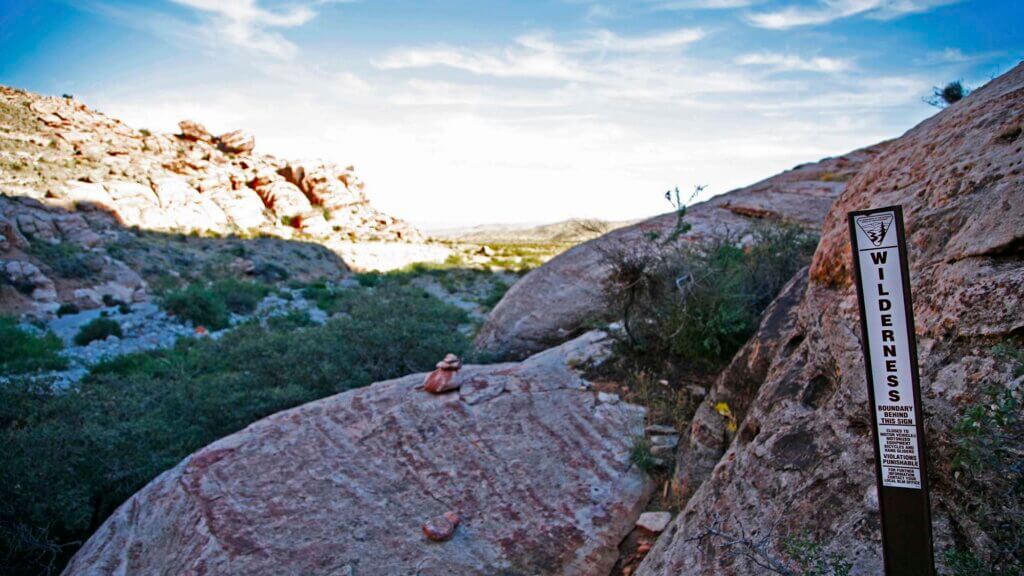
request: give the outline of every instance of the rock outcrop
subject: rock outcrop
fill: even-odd
[[[512,358],[522,357],[570,338],[591,321],[605,313],[607,306],[604,283],[608,273],[603,252],[618,244],[637,245],[644,236],[654,232],[664,236],[674,228],[677,215],[669,213],[617,230],[568,250],[527,275],[513,286],[493,310],[478,335],[475,345],[481,350]],[[693,227],[679,238],[683,242],[730,234],[741,237],[758,221],[785,221],[818,230],[833,200],[844,190],[847,180],[885,149],[884,143],[836,157],[800,166],[751,186],[720,195],[689,208],[685,220]]]
[[[438,396],[423,391],[423,373],[334,396],[271,416],[200,450],[150,483],[115,512],[74,557],[64,574],[354,574],[359,575],[540,574],[591,575],[608,573],[617,558],[617,543],[631,531],[649,496],[652,482],[629,461],[634,434],[643,434],[644,409],[618,401],[604,403],[570,367],[600,360],[607,352],[607,338],[597,332],[518,363],[460,367],[461,388]]]
[[[146,278],[196,269],[187,257],[170,256],[179,263],[170,270],[158,268],[152,258],[124,259],[125,245],[162,255],[166,250],[151,232],[221,238],[278,238],[328,246],[337,262],[326,274],[333,278],[348,268],[365,269],[400,267],[418,259],[443,261],[451,251],[440,246],[423,244],[423,238],[413,226],[373,208],[352,166],[342,167],[326,162],[293,162],[254,152],[256,139],[243,129],[215,136],[200,123],[186,119],[179,124],[180,134],[158,134],[134,129],[70,98],[44,97],[0,85],[0,313],[47,315],[64,302],[88,306],[106,296],[127,301],[146,299]],[[79,253],[96,267],[65,279],[40,254],[43,243],[55,245],[51,253]],[[262,244],[254,241],[246,250],[261,252]],[[394,257],[377,257],[382,252]]]
[[[188,119],[179,123],[180,134],[158,134],[136,130],[68,98],[43,97],[0,86],[0,103],[10,115],[21,120],[17,125],[0,125],[0,137],[21,142],[35,165],[34,173],[2,175],[0,189],[4,194],[31,196],[47,203],[94,202],[115,213],[124,225],[153,230],[191,230],[221,233],[256,232],[291,237],[297,230],[317,240],[413,241],[422,239],[414,227],[372,208],[352,167],[343,168],[329,163],[317,163],[315,169],[255,152],[256,138],[244,129],[213,136],[202,124]],[[286,177],[298,173],[311,174],[302,182]],[[230,191],[240,192],[250,200],[242,203]]]
[[[850,210],[900,204],[905,211],[928,448],[937,557],[950,547],[972,554],[984,564],[1006,561],[1005,521],[1018,514],[1020,502],[991,491],[1001,480],[960,473],[953,467],[959,441],[954,428],[969,407],[990,406],[991,394],[1020,397],[1024,379],[1014,375],[1014,361],[997,351],[1024,331],[1024,161],[1021,133],[1024,123],[1024,65],[1020,65],[900,137],[860,170],[829,212],[800,303],[792,305],[796,283],[783,293],[759,334],[720,378],[717,388],[699,412],[684,450],[715,467],[682,466],[692,497],[637,571],[641,576],[760,574],[761,570],[733,545],[729,550],[708,528],[766,543],[765,553],[785,559],[784,537],[803,536],[852,563],[855,576],[883,572],[871,430],[846,216]],[[714,403],[732,401],[739,409],[735,427],[715,421]],[[995,461],[988,461],[982,474],[998,475]],[[770,347],[767,356],[756,351],[761,344]]]

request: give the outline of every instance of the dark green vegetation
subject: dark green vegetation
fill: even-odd
[[[31,243],[30,252],[37,257],[59,276],[65,278],[83,278],[88,276],[94,271],[90,268],[86,253],[76,244],[69,242],[52,243],[34,239]]]
[[[848,576],[853,568],[852,563],[846,560],[841,554],[827,550],[822,543],[805,537],[791,537],[783,541],[783,551],[796,565],[798,569],[793,572],[794,576]]]
[[[630,454],[630,461],[641,470],[645,472],[650,472],[655,466],[656,460],[652,453],[652,448],[650,440],[644,436],[640,435],[634,439]]]
[[[817,237],[793,226],[769,225],[755,229],[747,242],[741,244],[738,238],[724,238],[701,243],[659,243],[655,237],[646,245],[623,247],[605,254],[612,271],[608,287],[612,296],[611,301],[622,303],[618,312],[625,328],[628,352],[633,355],[668,359],[713,368],[719,367],[737,351],[755,331],[763,311],[786,282],[809,261],[817,242]]]
[[[94,341],[100,340],[104,340],[110,336],[115,336],[120,337],[123,335],[121,327],[115,320],[101,317],[91,321],[82,327],[74,338],[74,343],[79,346],[84,346]]]
[[[0,375],[21,374],[46,370],[59,370],[66,367],[67,361],[59,355],[62,345],[59,338],[52,334],[48,333],[42,336],[37,336],[21,329],[13,318],[0,316]]]
[[[947,549],[944,559],[955,576],[1024,576],[1024,462],[1019,449],[1024,443],[1024,409],[1019,390],[1013,391],[1004,383],[990,382],[979,387],[980,393],[967,401],[949,439],[940,438],[939,450],[952,455],[950,469],[943,471],[955,494],[954,517],[975,519],[980,529],[992,539],[991,548],[984,559],[967,548]],[[1024,345],[1018,341],[1005,341],[993,347],[994,358],[1006,368],[1008,381],[1024,376]]]
[[[961,81],[957,80],[948,83],[941,87],[934,87],[931,96],[925,99],[925,102],[933,106],[943,108],[953,104],[961,100],[971,92]]]
[[[458,328],[467,322],[466,314],[415,287],[394,282],[383,282],[373,287],[323,292],[324,305],[341,313],[323,326],[311,326],[307,314],[297,313],[261,325],[251,321],[217,339],[181,340],[174,349],[124,356],[95,367],[78,385],[63,393],[53,393],[47,385],[20,378],[0,388],[0,544],[0,558],[10,574],[35,574],[58,571],[67,559],[119,504],[157,475],[197,449],[277,411],[369,383],[429,369],[448,352],[464,355],[470,345]]]
[[[162,299],[163,306],[168,312],[184,321],[190,321],[196,326],[202,326],[211,330],[219,330],[230,326],[230,314],[251,314],[260,302],[271,290],[269,286],[259,282],[239,280],[234,278],[228,278],[208,283],[194,283],[182,289],[167,290]]]

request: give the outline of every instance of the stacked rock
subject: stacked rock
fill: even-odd
[[[439,394],[458,389],[462,383],[455,377],[462,365],[461,359],[456,355],[449,353],[444,359],[436,364],[436,369],[427,376],[424,383],[424,390],[430,393]]]

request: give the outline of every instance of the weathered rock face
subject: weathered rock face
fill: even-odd
[[[420,374],[341,394],[266,418],[195,453],[172,470],[167,471],[122,505],[74,557],[65,574],[354,574],[358,575],[541,574],[591,575],[607,573],[617,558],[616,545],[632,528],[649,496],[650,480],[629,463],[633,430],[643,434],[643,409],[621,402],[603,402],[569,366],[606,355],[607,342],[601,333],[592,333],[517,364],[461,367],[461,388],[438,396],[421,390],[425,375]]]
[[[603,255],[604,251],[618,244],[637,245],[648,232],[667,234],[675,227],[675,213],[669,213],[617,230],[568,250],[527,275],[513,286],[494,309],[477,337],[476,345],[479,349],[512,358],[521,357],[565,340],[579,331],[580,327],[606,312],[604,283],[608,273]],[[684,242],[731,234],[742,236],[757,222],[765,220],[793,222],[812,229],[818,229],[833,200],[844,190],[847,181],[868,161],[885,149],[884,143],[839,157],[800,166],[748,187],[724,194],[689,208],[685,219],[693,227],[679,239]]]
[[[197,269],[189,255],[170,253],[153,232],[246,239],[254,236],[300,240],[328,246],[333,258],[325,259],[325,277],[335,277],[351,267],[358,270],[398,268],[418,260],[444,261],[451,251],[441,245],[426,245],[416,228],[373,207],[353,169],[323,162],[299,163],[254,153],[255,138],[245,130],[213,136],[203,125],[186,119],[179,124],[180,134],[153,134],[146,130],[135,130],[72,99],[44,97],[0,85],[0,167],[0,259],[0,313],[43,315],[56,311],[62,302],[91,307],[105,295],[132,302],[146,297],[146,282],[161,274],[190,278]],[[92,263],[105,264],[64,279],[39,255],[39,242],[64,245],[56,251],[80,253]],[[158,259],[125,257],[125,244],[162,256]],[[273,261],[279,250],[264,250],[262,243],[249,243],[264,261]],[[155,260],[176,261],[174,268],[161,267]],[[292,272],[303,263],[287,262]]]
[[[766,552],[782,559],[781,543],[786,535],[804,535],[854,563],[853,574],[880,574],[882,563],[870,420],[846,219],[847,211],[901,203],[905,212],[929,454],[936,547],[939,553],[952,546],[972,552],[984,562],[994,561],[999,539],[990,517],[970,505],[977,486],[951,469],[956,440],[952,430],[967,407],[985,402],[985,390],[1020,392],[1023,381],[1012,376],[1012,363],[993,349],[1024,329],[1024,183],[1021,127],[1024,122],[1024,64],[908,132],[862,169],[829,212],[801,303],[782,317],[781,330],[767,339],[774,351],[766,370],[749,368],[755,344],[749,345],[719,381],[718,397],[754,397],[748,408],[741,411],[736,434],[719,425],[695,424],[688,446],[724,452],[701,485],[699,470],[688,470],[691,486],[700,484],[675,522],[659,540],[637,573],[646,576],[755,574],[762,571],[741,555],[728,553],[715,538],[697,538],[718,519],[717,529],[758,539],[771,533]],[[783,311],[792,295],[787,290],[776,305]],[[762,375],[758,389],[750,391],[751,376]],[[707,423],[717,415],[704,414]]]
[[[411,225],[374,209],[352,169],[321,162],[311,167],[255,153],[255,136],[241,129],[214,137],[203,125],[191,120],[180,121],[178,136],[137,131],[71,99],[43,97],[0,86],[0,105],[24,121],[18,126],[0,126],[0,137],[20,142],[38,159],[37,175],[23,179],[14,174],[0,174],[0,189],[4,194],[29,196],[48,203],[93,202],[118,215],[125,225],[154,230],[199,230],[224,234],[251,230],[288,237],[294,233],[291,222],[321,222],[324,210],[331,210],[330,225],[304,228],[300,231],[318,240],[361,241],[417,241],[423,239]],[[305,174],[300,180],[285,178],[294,173]],[[248,196],[250,203],[237,202],[239,195]]]

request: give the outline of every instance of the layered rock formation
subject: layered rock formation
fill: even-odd
[[[608,573],[617,558],[616,544],[631,530],[650,493],[650,479],[629,463],[634,434],[643,434],[644,410],[609,397],[600,399],[570,367],[601,360],[608,352],[604,335],[593,333],[517,364],[460,367],[456,390],[436,395],[423,391],[424,375],[415,375],[334,396],[268,417],[197,452],[149,484],[119,508],[75,556],[64,574],[354,574],[358,575],[557,574],[585,576]]]
[[[762,574],[752,558],[757,552],[713,534],[744,535],[773,558],[785,558],[783,544],[787,535],[808,538],[853,564],[853,575],[879,574],[883,571],[869,413],[846,217],[851,210],[899,204],[905,209],[930,468],[937,557],[950,547],[968,552],[985,564],[1007,562],[1008,539],[1003,523],[1019,522],[1019,502],[998,493],[998,471],[986,478],[953,469],[960,440],[954,428],[969,407],[989,404],[992,395],[1020,395],[1023,381],[1014,375],[1014,362],[997,352],[1024,329],[1024,144],[1024,65],[1020,65],[894,141],[860,170],[829,212],[804,292],[796,282],[784,291],[756,337],[725,372],[695,420],[683,457],[692,461],[680,467],[686,491],[693,494],[670,530],[659,540],[636,574],[647,576]],[[735,429],[713,410],[717,402],[734,403]]]
[[[253,152],[257,141],[248,131],[234,131],[216,137],[197,121],[181,121],[179,134],[156,134],[131,128],[70,98],[44,97],[0,85],[0,313],[47,313],[66,302],[85,307],[97,305],[105,297],[129,303],[147,298],[145,267],[157,274],[182,271],[198,264],[188,257],[178,258],[180,264],[160,269],[167,252],[148,231],[208,237],[279,238],[329,246],[338,264],[324,267],[327,278],[335,276],[349,264],[357,268],[374,268],[384,260],[375,254],[389,253],[385,267],[399,267],[413,260],[444,260],[448,253],[432,245],[410,244],[424,240],[415,228],[372,207],[353,169],[322,162],[292,162]],[[88,264],[70,277],[40,253],[58,253]],[[264,252],[262,260],[273,261],[280,251],[262,251],[265,243],[253,242],[241,252]],[[125,252],[139,252],[148,244],[150,255],[126,260]],[[310,268],[302,262],[290,262],[292,269]],[[252,268],[251,260],[240,264]]]
[[[608,273],[603,252],[617,244],[638,245],[644,236],[653,232],[665,236],[676,226],[676,214],[669,213],[617,230],[568,250],[527,275],[512,287],[491,313],[478,335],[476,345],[479,349],[506,357],[516,358],[538,351],[569,338],[594,319],[604,315],[607,308],[604,283]],[[790,222],[818,230],[833,200],[845,189],[847,180],[886,148],[884,143],[836,157],[800,166],[748,187],[726,193],[690,207],[685,218],[692,228],[679,239],[683,242],[730,234],[741,237],[757,222],[766,220]]]
[[[213,137],[200,123],[188,120],[180,122],[180,134],[157,134],[136,130],[68,98],[43,97],[0,86],[0,101],[9,117],[2,134],[4,139],[25,145],[7,158],[22,158],[33,166],[4,175],[0,182],[4,194],[34,197],[48,203],[92,204],[113,212],[124,225],[153,230],[207,231],[220,233],[259,232],[289,237],[298,231],[315,239],[410,241],[421,239],[410,225],[372,208],[352,167],[344,168],[327,163],[296,163],[253,152],[256,144],[253,134],[240,130]]]

